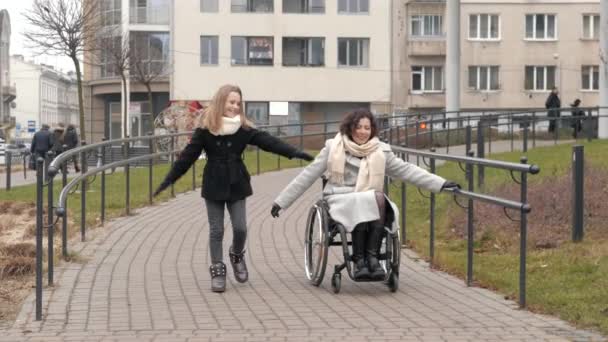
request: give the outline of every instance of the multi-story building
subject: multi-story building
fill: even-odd
[[[460,107],[464,109],[544,107],[546,98],[553,87],[559,88],[563,106],[567,106],[577,98],[582,99],[582,106],[594,106],[598,105],[599,71],[599,0],[588,0],[552,1],[461,0],[460,33],[461,56],[460,63],[461,86]],[[394,24],[396,34],[392,40],[395,47],[395,59],[399,64],[399,72],[394,73],[393,82],[396,106],[413,110],[437,110],[445,107],[446,8],[445,1],[421,0],[396,0]]]
[[[243,91],[244,109],[249,117],[259,124],[271,124],[339,120],[346,111],[358,107],[366,107],[378,112],[390,111],[391,99],[391,2],[372,0],[190,0],[174,2],[173,21],[173,71],[171,79],[171,99],[209,101],[219,86],[228,83],[239,85]]]
[[[105,50],[99,55],[85,54],[84,78],[88,86],[89,114],[91,131],[88,135],[92,141],[98,141],[105,137],[119,139],[122,135],[122,128],[125,123],[130,136],[145,135],[153,129],[153,117],[169,104],[169,80],[167,75],[171,72],[170,47],[171,36],[170,31],[172,0],[100,0],[101,27],[98,34],[112,34],[116,40],[129,39],[132,53],[137,55],[137,61],[143,69],[157,76],[149,85],[152,93],[152,109],[149,104],[147,87],[135,78],[133,70],[128,78],[127,91],[131,96],[122,96],[120,71],[116,69],[109,52]],[[121,102],[123,98],[127,101],[128,122],[124,123]]]
[[[78,114],[77,89],[74,73],[65,74],[56,70],[52,66],[36,64],[26,60],[20,55],[10,56],[11,73],[17,87],[22,95],[15,100],[15,107],[12,112],[16,122],[15,127],[14,138],[29,139],[44,124],[54,127],[60,124],[79,126]]]
[[[10,74],[10,66],[9,59],[10,49],[11,27],[10,17],[7,10],[0,10],[0,135],[4,136],[5,130],[13,126],[13,123],[11,119],[11,102],[16,98],[16,87],[11,83]]]

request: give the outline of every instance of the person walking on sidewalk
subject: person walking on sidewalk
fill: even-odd
[[[42,124],[41,129],[34,134],[31,145],[30,149],[31,153],[30,162],[30,169],[35,169],[36,167],[35,161],[37,157],[46,158],[48,151],[52,148],[53,144],[53,134],[49,131],[50,127],[46,124]]]
[[[154,194],[155,196],[175,182],[184,174],[198,158],[202,151],[206,151],[207,161],[203,173],[202,196],[205,200],[209,225],[209,244],[211,260],[210,270],[211,278],[211,290],[215,292],[225,292],[226,280],[226,267],[223,261],[224,211],[227,207],[231,219],[233,231],[233,239],[229,254],[235,278],[238,282],[245,283],[248,279],[248,272],[244,258],[247,231],[246,220],[246,197],[252,195],[249,173],[241,157],[247,145],[255,145],[266,151],[290,158],[297,158],[309,161],[313,160],[312,156],[272,136],[266,132],[255,129],[242,111],[242,90],[236,85],[223,85],[215,94],[209,106],[201,117],[200,127],[196,128],[188,145],[184,148],[176,162]]]
[[[585,112],[580,108],[579,108],[581,101],[581,100],[577,98],[571,105],[571,113],[572,117],[571,120],[571,124],[570,124],[573,129],[572,136],[575,139],[579,138],[578,137],[578,133],[582,130],[582,124],[581,120],[585,117]]]
[[[272,217],[278,217],[281,210],[287,208],[327,171],[329,178],[323,190],[323,195],[329,205],[329,212],[332,219],[343,225],[346,231],[352,234],[352,248],[354,267],[353,277],[357,280],[382,280],[386,275],[379,262],[380,247],[385,226],[395,224],[398,211],[397,207],[383,193],[384,179],[385,175],[395,179],[400,179],[421,188],[436,192],[443,190],[461,188],[458,184],[445,179],[396,157],[389,145],[380,141],[377,136],[378,128],[373,115],[368,109],[359,109],[348,114],[342,121],[339,132],[333,139],[329,139],[313,163],[309,164],[275,199],[271,211]]]
[[[558,91],[556,87],[554,87],[551,92],[546,101],[545,106],[548,110],[547,116],[549,117],[549,126],[548,131],[553,132],[559,127],[558,120],[559,122],[560,113],[561,101],[558,95]]]
[[[79,142],[78,139],[78,135],[74,126],[75,125],[69,124],[64,134],[64,135],[63,139],[65,147],[65,151],[70,150],[78,146]],[[78,159],[77,156],[73,156],[72,160],[74,165],[75,172],[79,172],[80,170],[78,163]]]

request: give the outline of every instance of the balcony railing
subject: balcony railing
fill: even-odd
[[[169,5],[164,5],[162,6],[155,6],[154,8],[146,7],[130,7],[130,24],[148,24],[169,25]]]

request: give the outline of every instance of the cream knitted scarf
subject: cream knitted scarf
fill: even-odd
[[[344,184],[344,172],[346,157],[346,151],[356,157],[362,158],[356,182],[355,191],[360,192],[370,190],[383,191],[383,187],[385,170],[385,156],[380,147],[380,140],[376,137],[372,138],[364,144],[359,145],[352,141],[348,136],[344,136],[339,133],[335,136],[332,142],[328,163],[329,177],[331,181],[337,184]]]
[[[232,118],[224,116],[222,118],[222,125],[218,132],[214,132],[210,131],[210,133],[216,136],[231,135],[237,132],[238,130],[241,126],[241,120],[240,115],[238,115]]]

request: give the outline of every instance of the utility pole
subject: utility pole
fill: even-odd
[[[446,117],[458,117],[457,113],[460,109],[460,22],[460,0],[446,0],[447,35],[446,71],[446,82],[445,86],[446,96],[446,111],[450,113]]]

